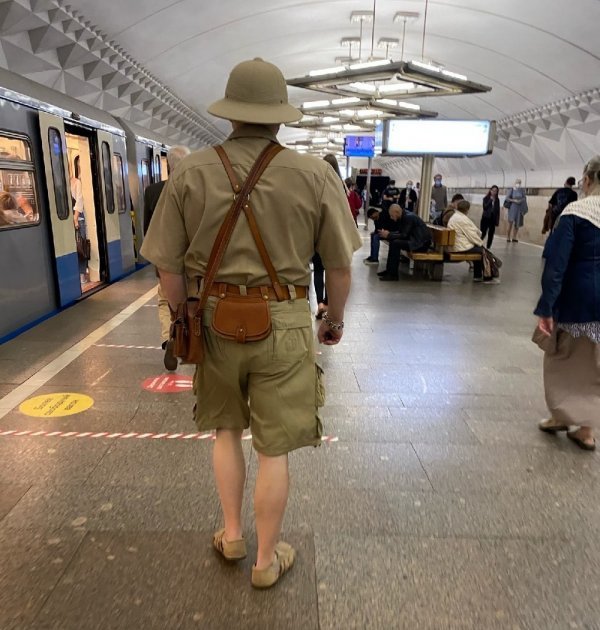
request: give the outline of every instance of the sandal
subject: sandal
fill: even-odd
[[[557,423],[553,418],[549,418],[541,421],[538,424],[538,429],[546,433],[553,434],[564,431],[568,431],[570,425],[565,425]]]
[[[577,431],[568,431],[566,435],[571,440],[580,448],[584,450],[590,451],[594,451],[596,448],[596,442],[594,438],[583,439],[577,436]],[[591,439],[591,442],[587,441]]]
[[[213,546],[227,561],[237,561],[246,558],[247,554],[245,540],[243,539],[232,541],[225,541],[225,528],[216,531],[213,538]]]
[[[259,589],[266,589],[275,585],[283,575],[291,569],[295,560],[295,550],[288,544],[284,542],[278,542],[275,548],[275,559],[271,566],[262,570],[258,570],[254,566],[252,570],[252,587]]]

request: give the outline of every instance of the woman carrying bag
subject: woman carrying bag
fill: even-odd
[[[517,179],[513,188],[509,189],[504,203],[504,207],[508,208],[508,218],[509,226],[507,238],[507,242],[518,243],[518,231],[523,226],[525,213],[526,215],[528,211],[527,199],[525,192],[521,187],[521,180]]]
[[[542,295],[535,311],[540,320],[533,339],[545,351],[544,364],[544,379],[545,395],[550,417],[539,424],[540,430],[554,434],[563,430],[581,449],[595,450],[594,428],[600,426],[600,156],[596,156],[584,167],[583,190],[586,197],[570,204],[563,212],[554,233],[547,243],[545,255],[546,260],[542,280]]]

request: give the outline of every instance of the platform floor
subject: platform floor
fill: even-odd
[[[600,628],[600,468],[597,455],[579,451],[571,442],[539,433],[535,424],[544,414],[540,353],[530,341],[541,268],[541,249],[524,244],[510,245],[499,239],[496,251],[505,261],[501,286],[473,285],[465,264],[446,266],[445,282],[436,283],[405,276],[397,283],[380,283],[357,253],[346,335],[338,347],[320,349],[327,376],[328,400],[324,409],[325,433],[334,441],[291,455],[292,491],[285,523],[285,536],[298,550],[297,566],[274,590],[254,593],[248,582],[252,559],[233,567],[224,565],[211,549],[211,533],[221,523],[210,468],[211,441],[185,437],[196,431],[191,421],[192,397],[182,377],[179,394],[144,391],[142,381],[163,374],[153,272],[149,268],[95,295],[0,348],[0,629],[262,629],[559,630]],[[93,407],[79,414],[55,418],[29,417],[18,410],[20,398],[69,392],[93,397]],[[255,549],[250,500],[244,508],[251,551]],[[249,487],[257,464],[246,441]]]

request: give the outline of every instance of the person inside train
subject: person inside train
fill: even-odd
[[[79,268],[80,282],[83,285],[89,281],[87,249],[84,244],[87,242],[87,229],[85,217],[83,190],[81,179],[80,157],[76,156],[73,163],[73,167],[68,166],[71,173],[70,184],[73,208],[73,219],[76,235]]]
[[[32,206],[25,198],[20,195],[16,198],[9,191],[2,191],[0,194],[0,225],[4,226],[11,225],[16,225],[35,220],[34,212]]]
[[[389,250],[386,269],[378,274],[380,281],[397,281],[399,277],[399,267],[401,255],[401,251],[416,252],[426,252],[431,245],[431,237],[429,229],[423,220],[416,214],[407,211],[397,204],[392,204],[389,211],[391,220],[389,229],[379,229],[379,237],[389,242]],[[396,226],[392,226],[395,221]]]
[[[164,366],[167,370],[172,371],[176,370],[178,365],[177,359],[173,353],[173,343],[170,339],[170,335],[171,317],[168,302],[163,292],[159,280],[158,287],[158,310],[161,332],[162,348],[165,352],[163,360]],[[167,180],[164,180],[159,182],[149,185],[144,192],[144,234],[146,234],[156,207]],[[167,152],[167,170],[169,175],[174,172],[175,168],[183,158],[190,154],[190,150],[186,147],[182,146],[174,146]]]

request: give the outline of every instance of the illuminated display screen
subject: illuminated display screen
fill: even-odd
[[[401,119],[386,121],[384,126],[382,155],[402,155],[473,156],[484,155],[491,153],[495,135],[495,123],[490,121],[476,120],[471,121],[463,120],[414,120]]]
[[[374,157],[375,153],[375,136],[348,136],[345,138],[344,155],[348,157]]]

